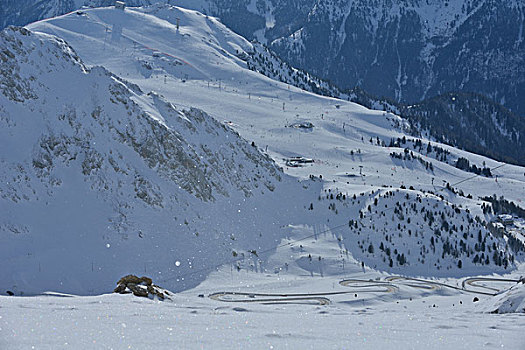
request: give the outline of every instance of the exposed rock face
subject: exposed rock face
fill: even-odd
[[[144,276],[140,278],[134,275],[128,275],[123,277],[117,282],[117,286],[114,290],[115,293],[123,294],[132,293],[136,296],[143,297],[154,298],[156,297],[161,300],[170,299],[169,297],[170,293],[162,288],[152,283],[152,279]]]
[[[191,107],[183,110],[155,93],[146,94],[136,86],[99,67],[87,68],[68,44],[58,38],[11,26],[0,33],[0,212],[9,214],[0,216],[0,253],[9,268],[0,271],[5,289],[28,294],[51,290],[60,285],[62,291],[81,294],[104,292],[100,287],[126,271],[149,268],[170,270],[175,258],[188,261],[231,253],[228,245],[230,229],[239,221],[223,220],[211,227],[209,222],[238,213],[238,204],[246,199],[268,195],[276,200],[273,191],[283,183],[283,174],[271,159],[227,127],[200,110]],[[264,219],[255,210],[244,213],[240,219],[252,225]],[[247,237],[246,242],[262,241],[264,236]],[[156,259],[140,256],[149,251]],[[273,235],[276,230],[268,228],[268,234]],[[87,271],[92,274],[80,279]],[[98,290],[93,289],[95,279]]]

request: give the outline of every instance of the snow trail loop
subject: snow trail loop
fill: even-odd
[[[452,289],[463,292],[485,295],[494,296],[505,290],[478,284],[476,282],[518,283],[520,280],[495,278],[468,278],[463,281],[461,287],[435,281],[399,276],[392,276],[381,280],[344,279],[339,282],[341,286],[355,288],[351,291],[345,291],[318,293],[259,293],[237,292],[218,292],[208,295],[209,298],[218,301],[231,303],[240,302],[246,302],[268,304],[298,304],[310,304],[329,305],[332,301],[326,297],[333,295],[341,295],[358,293],[398,293],[400,289],[399,285],[430,291],[438,291],[443,287]],[[465,288],[466,285],[492,291],[488,292]]]

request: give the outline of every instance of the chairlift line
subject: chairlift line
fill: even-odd
[[[325,233],[336,230],[340,228],[348,226],[348,223],[344,223],[327,229],[320,232],[314,233],[301,238],[297,239],[278,245],[274,248],[271,248],[257,252],[258,255],[263,254],[288,246],[292,245]],[[177,279],[182,279],[188,276],[213,270],[217,269],[227,264],[231,264],[245,259],[245,257],[240,257],[212,266],[203,268],[172,277],[168,277],[160,282],[165,282]],[[474,178],[480,176],[476,174],[453,184],[452,186],[468,181]],[[508,164],[505,163],[491,169],[493,171],[503,167]],[[381,214],[391,210],[394,210],[394,206],[381,211]],[[444,187],[439,190],[440,192],[446,188]],[[417,196],[415,198],[410,200],[415,200]],[[464,289],[462,290],[469,291]]]
[[[481,175],[476,174],[470,177],[455,183],[450,186],[457,186],[457,185],[470,180],[479,176]],[[503,167],[507,165],[506,163],[505,163],[491,169],[489,170],[493,171]],[[443,190],[444,188],[440,189]],[[496,176],[497,178],[497,175]]]

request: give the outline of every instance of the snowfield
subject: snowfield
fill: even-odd
[[[521,313],[525,313],[525,290],[524,283],[519,283],[498,295],[494,298],[486,302],[484,306],[486,311],[493,313],[502,314]]]
[[[226,288],[248,292],[303,291],[318,292],[351,289],[338,287],[335,279],[267,276],[248,276],[244,273],[224,271],[210,276],[205,285],[176,295],[172,301],[161,302],[127,295],[110,294],[84,297],[72,296],[40,296],[23,298],[1,297],[2,313],[0,321],[1,335],[0,345],[7,349],[54,349],[59,348],[106,349],[140,348],[165,349],[253,348],[258,349],[334,349],[345,348],[376,349],[382,347],[418,349],[458,349],[487,348],[522,349],[523,315],[515,314],[499,315],[481,313],[476,306],[488,298],[481,296],[481,302],[475,303],[471,294],[425,293],[406,288],[402,295],[369,295],[360,291],[341,297],[331,296],[332,304],[325,306],[307,303],[286,304],[224,303],[197,296]],[[374,275],[360,273],[360,277],[366,278]]]
[[[524,315],[520,313],[524,295],[518,281],[525,271],[520,225],[507,229],[486,224],[497,217],[484,197],[495,195],[524,208],[525,168],[499,162],[426,139],[404,135],[401,118],[341,100],[319,96],[247,69],[255,47],[216,20],[194,11],[166,5],[120,10],[112,8],[88,9],[32,24],[25,29],[7,29],[0,35],[0,255],[5,258],[0,273],[0,348],[14,349],[99,348],[347,348],[376,349],[382,347],[444,349],[500,348],[523,349]],[[130,273],[146,276],[175,294],[163,301],[111,293],[119,278]],[[455,166],[461,157],[480,168],[491,168],[491,176],[478,175]],[[502,310],[519,312],[502,315],[490,312],[501,305]]]

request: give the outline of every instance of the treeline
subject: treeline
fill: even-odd
[[[487,197],[483,197],[480,199],[491,203],[493,213],[497,215],[502,214],[513,214],[521,218],[525,219],[525,209],[518,206],[512,202],[508,201],[502,196],[498,199],[495,193],[493,196]]]
[[[482,175],[486,177],[492,177],[491,169],[487,167],[479,168],[475,165],[470,165],[470,163],[468,159],[461,157],[456,161],[455,167],[462,170],[474,173],[478,175]]]

